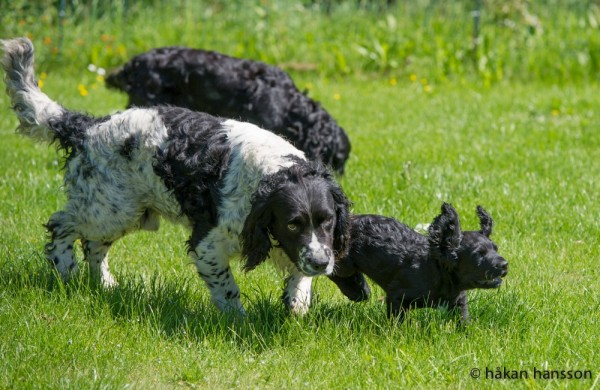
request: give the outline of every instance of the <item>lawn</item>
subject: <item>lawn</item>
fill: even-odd
[[[599,239],[600,235],[599,209],[596,197],[600,189],[600,97],[596,75],[589,70],[576,81],[533,73],[531,81],[520,77],[489,81],[483,72],[469,78],[467,68],[441,77],[435,66],[402,70],[360,68],[348,57],[349,68],[361,70],[334,76],[335,67],[307,72],[292,72],[295,82],[323,104],[349,134],[353,147],[345,176],[339,180],[358,213],[376,213],[395,217],[410,226],[431,222],[444,200],[456,206],[464,229],[477,229],[476,205],[483,205],[496,221],[492,237],[511,266],[501,289],[469,292],[472,323],[466,330],[458,328],[456,318],[442,310],[411,311],[404,323],[396,324],[386,318],[382,290],[374,286],[371,301],[351,304],[326,278],[315,278],[313,307],[306,317],[288,316],[279,300],[283,277],[268,263],[244,275],[237,260],[232,265],[248,315],[244,321],[233,321],[217,312],[185,252],[186,230],[165,222],[158,233],[134,233],[113,245],[111,265],[121,286],[108,292],[87,279],[85,270],[79,279],[65,285],[56,281],[42,255],[47,233],[42,225],[63,203],[61,157],[52,147],[15,135],[16,120],[5,93],[0,94],[0,303],[0,388],[403,388],[562,387],[591,388],[600,386],[598,313],[600,309]],[[71,66],[42,53],[43,91],[66,107],[101,115],[124,108],[126,97],[110,90],[76,58]],[[590,379],[546,379],[549,370],[575,375],[591,373]],[[86,57],[95,47],[84,43],[78,50]],[[382,12],[360,9],[362,13]]]

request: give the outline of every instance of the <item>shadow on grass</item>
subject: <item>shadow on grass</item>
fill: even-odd
[[[244,318],[219,312],[210,301],[209,295],[202,282],[194,277],[171,280],[163,279],[156,274],[147,280],[135,275],[116,275],[121,284],[107,290],[89,276],[89,271],[84,267],[77,277],[67,283],[63,283],[55,271],[48,267],[46,260],[34,254],[0,263],[0,289],[6,297],[12,295],[19,299],[28,299],[36,295],[58,304],[65,302],[73,303],[76,296],[77,303],[92,306],[87,315],[105,316],[108,310],[115,322],[125,324],[142,324],[158,335],[183,342],[217,339],[228,340],[242,348],[249,348],[261,350],[270,348],[288,317],[287,313],[278,297],[262,296],[257,300],[246,302],[247,314]]]
[[[218,338],[232,341],[240,347],[262,350],[271,347],[287,316],[280,302],[268,297],[247,305],[247,316],[242,318],[238,315],[220,313],[210,301],[208,293],[200,280],[192,277],[173,281],[162,280],[155,275],[150,281],[144,281],[140,278],[134,280],[121,277],[120,280],[127,280],[115,288],[107,290],[93,283],[95,293],[108,304],[115,319],[132,320],[145,322],[162,334],[169,338],[185,340],[193,339],[197,341]]]
[[[315,325],[330,321],[343,326],[355,332],[368,332],[374,335],[385,336],[392,334],[409,334],[419,337],[429,337],[440,332],[462,334],[468,338],[471,330],[527,333],[530,325],[533,320],[534,308],[513,290],[502,289],[494,291],[471,291],[467,292],[469,299],[470,323],[466,326],[460,322],[460,314],[443,307],[411,309],[400,322],[397,318],[387,318],[385,300],[372,297],[369,301],[356,303],[348,301],[336,304],[329,302],[320,302],[310,319]]]
[[[61,282],[55,273],[46,264],[44,260],[31,256],[19,265],[14,261],[0,263],[0,289],[6,294],[18,293],[23,290],[38,289],[51,299],[58,302],[72,300],[75,296],[86,305],[94,306],[87,314],[105,316],[108,310],[116,322],[124,324],[142,324],[160,337],[165,337],[183,343],[217,340],[229,342],[241,349],[259,352],[284,344],[292,338],[301,338],[307,332],[319,332],[325,327],[345,330],[341,333],[349,335],[365,333],[386,338],[410,334],[414,337],[430,337],[440,333],[455,332],[462,333],[456,317],[450,312],[438,309],[419,309],[411,311],[402,324],[386,317],[384,303],[370,301],[361,303],[322,301],[317,293],[310,313],[302,318],[289,315],[278,297],[257,288],[252,295],[258,297],[254,299],[246,298],[247,317],[243,318],[220,313],[210,301],[209,295],[201,281],[193,277],[170,280],[161,279],[157,274],[145,281],[139,276],[119,275],[120,285],[109,290],[90,279],[88,269],[83,269],[79,277],[66,284]],[[482,293],[470,294],[470,303],[472,323],[468,328],[474,326],[481,330],[497,329],[503,331],[514,331],[529,323],[532,309],[515,292],[506,291],[497,294]]]

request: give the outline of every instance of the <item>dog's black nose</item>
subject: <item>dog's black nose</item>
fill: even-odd
[[[502,271],[502,277],[506,276],[506,275],[508,271],[508,263],[505,259],[501,258],[498,263],[498,269],[499,267]]]
[[[317,258],[311,258],[310,260],[310,264],[312,268],[316,271],[321,272],[325,271],[325,270],[329,264],[329,261],[325,259],[326,260],[324,260]]]

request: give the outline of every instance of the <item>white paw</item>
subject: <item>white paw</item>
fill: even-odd
[[[220,311],[227,314],[231,314],[242,317],[246,317],[246,312],[239,298],[233,299],[225,299],[213,300],[214,303]]]
[[[304,316],[308,313],[310,306],[310,302],[306,302],[306,300],[302,300],[297,298],[292,298],[290,302],[288,307],[291,313],[294,315]]]
[[[111,274],[107,274],[109,275],[103,275],[103,277],[101,279],[102,286],[107,289],[114,288],[118,286],[118,284],[114,278]]]

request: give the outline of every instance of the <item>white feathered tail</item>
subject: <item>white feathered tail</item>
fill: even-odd
[[[2,57],[1,64],[5,72],[6,91],[12,102],[12,107],[19,119],[20,123],[18,131],[22,134],[41,141],[52,142],[57,139],[62,139],[66,134],[57,134],[62,130],[53,128],[49,123],[54,119],[60,119],[66,111],[62,106],[52,100],[38,88],[34,72],[34,50],[32,42],[26,37],[0,41],[4,53]]]

